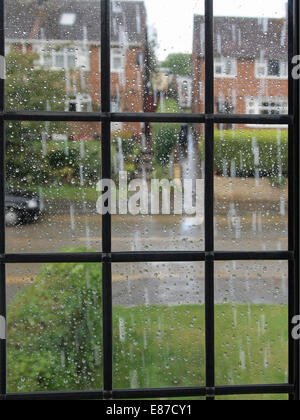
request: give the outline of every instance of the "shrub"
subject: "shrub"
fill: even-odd
[[[80,183],[80,164],[82,167],[82,171],[86,183],[91,182],[95,182],[99,179],[101,164],[101,146],[99,142],[95,141],[88,141],[84,142],[84,146],[85,154],[81,159],[80,154],[80,142],[76,142],[69,144],[68,153],[66,150],[66,144],[62,142],[48,142],[45,157],[43,154],[41,141],[33,140],[29,140],[22,145],[22,153],[18,153],[16,159],[16,151],[14,147],[10,146],[7,153],[7,179],[9,183],[13,185],[26,182],[26,184],[39,185],[45,184],[50,185],[56,182],[61,182],[67,184],[72,180],[76,183]]]
[[[288,172],[288,136],[287,131],[265,130],[246,130],[236,131],[229,130],[225,131],[215,131],[215,171],[221,175],[229,175],[233,166],[238,177],[253,177],[257,172],[261,176],[275,177],[279,175],[281,167],[282,175],[287,176]],[[200,145],[201,156],[204,157],[204,141]]]
[[[101,314],[102,289],[101,284],[101,264],[75,264],[45,264],[33,284],[21,290],[14,300],[8,311],[8,365],[14,367],[8,374],[8,389],[12,392],[44,391],[101,388],[101,372],[102,352],[101,337],[102,333]],[[79,251],[83,252],[87,249],[79,249]]]
[[[181,128],[180,124],[159,124],[161,123],[153,125],[154,154],[155,160],[158,165],[163,167],[168,165],[175,146],[178,142]]]

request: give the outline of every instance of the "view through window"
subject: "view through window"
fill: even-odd
[[[292,78],[292,59],[298,52],[298,1],[198,0],[154,0],[0,0],[0,55],[5,56],[6,73],[0,81],[0,190],[3,195],[0,202],[0,399],[42,398],[74,398],[83,399],[187,398],[201,399],[299,399],[299,342],[292,338],[293,320],[299,313],[298,230],[298,82]]]

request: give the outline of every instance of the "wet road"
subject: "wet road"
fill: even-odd
[[[113,286],[114,304],[129,306],[147,304],[156,304],[171,305],[204,303],[204,263],[186,263],[152,264],[114,264],[113,269]],[[204,236],[203,219],[169,216],[129,217],[113,216],[113,251],[159,251],[164,250],[191,251],[204,249]],[[59,252],[63,249],[85,247],[101,251],[101,217],[92,213],[82,214],[56,212],[55,216],[46,215],[36,224],[7,228],[7,253],[42,252]],[[282,304],[287,302],[287,264],[270,262],[250,263],[218,262],[216,266],[216,303],[229,301],[243,303],[278,303]],[[285,221],[276,222],[270,225],[267,219],[258,217],[254,226],[253,215],[245,215],[243,219],[243,228],[236,229],[234,214],[227,217],[221,216],[216,219],[217,228],[216,243],[217,249],[230,250],[285,249],[287,242]],[[7,266],[8,299],[10,302],[17,290],[32,282],[40,269],[40,264],[19,264]]]

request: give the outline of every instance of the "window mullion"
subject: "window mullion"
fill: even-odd
[[[112,355],[113,351],[113,332],[112,309],[112,284],[111,249],[111,215],[108,213],[102,217],[102,243],[103,253],[108,257],[104,259],[102,266],[103,304],[103,364],[104,394],[105,398],[111,398],[112,393],[113,359]],[[110,61],[110,9],[111,5],[110,0],[101,0],[101,94],[102,112],[109,115],[111,110],[110,97],[111,99],[110,76],[111,65]],[[111,123],[110,118],[102,122],[102,179],[111,179]]]
[[[207,118],[205,125],[205,251],[207,256],[214,256],[214,159],[214,122],[213,118],[209,118],[210,115],[214,114],[214,39],[213,16],[213,0],[205,0],[205,111]],[[206,377],[207,399],[213,399],[215,383],[215,333],[214,329],[215,325],[214,312],[214,258],[206,259],[205,266],[205,317],[206,323],[205,327],[206,333]]]
[[[3,113],[5,110],[5,47],[4,18],[5,14],[4,5],[4,1],[0,1],[0,54],[1,58],[0,65],[2,67],[0,70],[0,112],[1,116],[0,121],[0,254],[5,255],[6,248],[5,243],[5,164],[5,123]],[[0,394],[6,395],[7,389],[7,379],[6,356],[6,266],[3,260],[0,264]]]

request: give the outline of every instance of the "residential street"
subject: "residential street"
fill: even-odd
[[[113,269],[113,285],[114,304],[129,306],[148,304],[174,305],[204,302],[204,263],[154,263],[152,264],[114,264]],[[123,217],[113,216],[113,251],[121,251],[180,250],[184,251],[203,250],[204,244],[203,224],[198,224],[199,220],[192,218],[183,218],[171,216]],[[90,214],[73,216],[62,212],[54,217],[46,215],[38,223],[7,228],[7,249],[8,253],[29,252],[59,252],[63,249],[83,247],[101,251],[101,216]],[[287,303],[287,264],[279,262],[244,262],[240,263],[230,262],[217,262],[216,267],[216,302],[220,303],[224,301],[266,303]],[[216,245],[217,249],[255,250],[260,249],[285,249],[287,241],[286,234],[275,229],[253,228],[253,221],[250,217],[248,223],[243,225],[249,228],[238,232],[227,225],[217,230]],[[8,298],[10,302],[17,290],[31,283],[40,269],[41,264],[19,264],[7,266]],[[219,225],[223,226],[222,217],[218,217]]]

